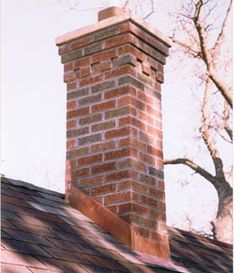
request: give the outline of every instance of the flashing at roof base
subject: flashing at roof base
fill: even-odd
[[[82,213],[93,221],[102,228],[111,234],[117,239],[127,246],[136,251],[142,252],[144,253],[153,255],[167,259],[170,257],[169,253],[169,245],[165,243],[145,238],[139,234],[137,230],[126,222],[96,201],[88,196],[80,190],[73,186],[72,186],[69,197],[70,204],[73,208],[77,209]]]

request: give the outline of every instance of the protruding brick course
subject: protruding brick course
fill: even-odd
[[[163,66],[168,53],[169,47],[166,40],[145,28],[129,16],[121,22],[119,18],[114,25],[115,17],[105,20],[106,27],[100,28],[98,23],[97,31],[89,32],[59,44],[59,50],[64,66],[64,80],[67,86],[67,160],[71,160],[72,170],[72,183],[136,228],[136,234],[151,240],[157,240],[167,248],[167,235],[165,227],[166,218],[164,186],[162,144],[161,89],[161,84],[163,80]],[[112,23],[108,25],[109,19]]]

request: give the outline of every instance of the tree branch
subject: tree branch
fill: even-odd
[[[185,158],[176,158],[178,159],[166,160],[164,161],[164,165],[174,164],[183,164],[189,167],[197,173],[199,174],[207,180],[211,182],[214,186],[215,181],[215,177],[208,172],[204,169],[189,159]]]
[[[221,46],[222,42],[224,41],[225,31],[226,28],[228,23],[229,16],[231,12],[232,8],[232,0],[230,0],[229,5],[227,9],[225,17],[219,34],[218,35],[217,40],[216,38],[215,44],[213,48],[213,55],[217,53],[217,52]]]
[[[230,117],[230,110],[227,103],[225,102],[223,114],[223,121],[224,129],[229,137],[231,141],[232,143],[233,141],[233,132],[232,123]]]
[[[200,0],[196,3],[195,7],[195,11],[193,19],[194,24],[199,38],[199,42],[201,50],[202,56],[202,58],[206,65],[208,72],[210,69],[212,64],[211,57],[208,45],[207,43],[206,32],[200,21],[200,16],[201,10],[204,4],[202,0]]]
[[[147,19],[149,17],[154,13],[155,13],[154,8],[154,2],[155,1],[151,0],[151,9],[149,13],[144,17],[143,16],[143,20]]]
[[[220,179],[224,179],[225,180],[223,168],[223,162],[221,158],[214,139],[210,132],[211,125],[210,124],[210,112],[211,92],[211,81],[208,77],[205,84],[205,88],[203,101],[201,110],[202,114],[201,125],[200,131],[204,142],[210,154],[213,161],[216,174],[216,177]]]
[[[200,20],[200,15],[202,8],[205,4],[202,0],[198,0],[198,1],[195,6],[195,11],[193,19],[197,33],[198,33],[199,41],[202,55],[202,59],[205,63],[207,68],[208,74],[209,77],[221,93],[222,95],[228,103],[231,108],[233,108],[233,100],[232,96],[231,91],[223,82],[216,73],[214,68],[213,59],[212,57],[210,48],[208,46],[206,33],[205,29],[201,23]],[[218,40],[220,41],[222,38]],[[224,21],[227,22],[227,20]]]
[[[192,46],[182,41],[177,39],[174,37],[172,38],[171,38],[173,42],[181,47],[185,50],[186,50],[187,53],[194,57],[195,57],[195,58],[200,56],[200,52],[192,48]]]
[[[232,109],[233,109],[233,99],[231,89],[227,87],[219,77],[214,71],[214,69],[211,69],[207,72],[209,72],[209,76],[210,78],[221,93],[224,98]]]

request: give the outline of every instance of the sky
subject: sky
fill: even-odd
[[[56,37],[72,30],[88,25],[97,23],[97,9],[120,3],[120,1],[81,1],[78,10],[69,10],[67,5],[57,3],[57,1],[29,0],[2,0],[1,5],[1,147],[1,172],[9,177],[26,181],[42,187],[64,192],[65,163],[66,123],[65,119],[66,111],[66,87],[63,81],[63,69],[55,42]],[[190,92],[190,75],[188,75],[188,67],[182,67],[181,71],[184,76],[175,73],[178,64],[174,64],[174,58],[169,58],[165,69],[165,82],[162,89],[163,102],[163,119],[164,153],[165,159],[189,154],[193,157],[199,153],[199,146],[192,141],[195,134],[195,126],[199,121],[197,98]],[[212,186],[183,166],[170,166],[165,168],[167,215],[169,224],[183,228],[187,228],[189,224],[188,217],[192,223],[193,228],[209,232],[210,227],[209,223],[215,216],[217,201],[216,193]],[[165,7],[173,9],[180,1],[170,0],[167,5],[161,0],[156,14],[149,19],[150,23],[167,35],[172,22],[167,19]],[[198,158],[204,163],[209,164],[206,155],[202,152],[202,156]]]

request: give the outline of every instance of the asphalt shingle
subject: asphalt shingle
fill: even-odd
[[[195,272],[216,273],[232,272],[232,246],[178,229],[169,228],[171,255],[171,260],[167,261],[153,256],[135,252],[125,246],[78,211],[65,204],[63,194],[40,188],[22,181],[3,178],[1,184],[2,240],[2,261],[1,265],[2,273],[47,273],[51,272],[64,273],[78,272],[83,273],[124,273],[128,272],[139,273]]]

